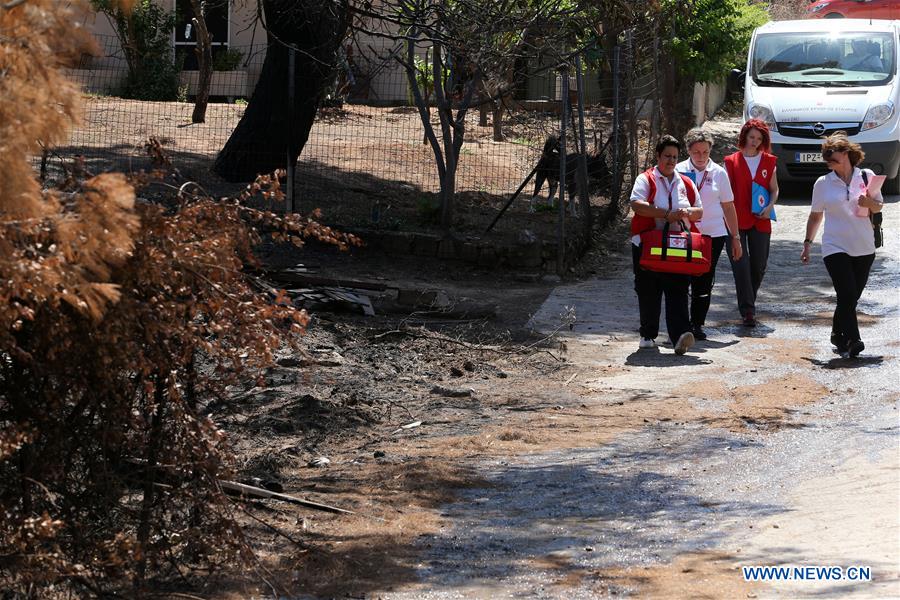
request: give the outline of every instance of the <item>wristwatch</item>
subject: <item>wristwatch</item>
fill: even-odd
[[[803,242],[805,244],[810,244],[810,246],[813,242],[809,238],[805,238]]]

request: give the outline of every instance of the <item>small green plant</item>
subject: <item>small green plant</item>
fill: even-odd
[[[226,48],[215,53],[213,57],[213,71],[233,71],[238,69],[243,58],[243,52],[235,48]]]
[[[188,93],[189,89],[188,85],[178,85],[178,91],[176,100],[179,102],[188,102]]]
[[[440,222],[440,203],[430,196],[423,196],[425,195],[419,197],[417,201],[419,217],[422,223],[427,224],[435,224]]]
[[[248,101],[246,99],[242,98],[236,98],[234,102],[235,105],[243,106],[247,106],[248,105]]]
[[[433,63],[428,51],[426,51],[425,56],[421,57],[418,56],[414,58],[414,66],[416,82],[426,103],[429,102],[434,91],[434,76]],[[450,76],[450,70],[445,64],[442,69],[442,76],[445,81]],[[410,104],[413,104],[411,97]]]

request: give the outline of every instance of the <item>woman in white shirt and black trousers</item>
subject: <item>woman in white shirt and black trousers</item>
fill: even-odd
[[[666,322],[668,333],[676,354],[683,355],[695,342],[691,327],[688,304],[688,289],[691,279],[690,275],[649,271],[640,266],[641,248],[641,233],[655,229],[662,230],[667,221],[671,224],[682,222],[686,228],[703,217],[702,201],[693,183],[676,172],[681,144],[674,136],[664,135],[656,145],[657,166],[642,173],[636,178],[630,198],[630,204],[634,213],[631,224],[633,265],[635,278],[635,290],[638,297],[640,320],[640,349],[656,348],[655,339],[658,335],[662,298],[665,294]]]
[[[811,244],[824,218],[825,223],[822,241],[822,254],[837,296],[837,306],[834,312],[831,339],[837,350],[843,357],[856,357],[865,347],[860,335],[856,314],[857,303],[866,284],[875,255],[874,231],[868,214],[882,211],[883,198],[880,192],[872,195],[866,193],[866,180],[871,181],[875,174],[866,168],[864,178],[862,170],[856,167],[864,158],[864,153],[859,145],[850,141],[844,132],[838,132],[826,138],[822,146],[823,157],[832,172],[819,178],[814,185],[811,206],[801,258],[802,263],[809,263]]]
[[[701,128],[693,128],[685,136],[685,144],[690,158],[677,164],[676,171],[689,175],[695,183],[700,194],[704,211],[702,220],[697,223],[701,233],[712,237],[712,251],[710,269],[706,274],[692,278],[691,289],[690,315],[693,335],[698,340],[705,340],[707,336],[703,329],[710,305],[717,264],[723,247],[734,262],[741,258],[742,250],[732,188],[725,169],[709,158],[714,139],[711,134]]]

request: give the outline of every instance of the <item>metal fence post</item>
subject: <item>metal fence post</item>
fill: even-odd
[[[577,108],[578,116],[578,133],[581,151],[578,158],[578,181],[581,216],[584,220],[586,230],[590,231],[591,220],[590,191],[588,187],[587,156],[584,122],[584,93],[581,58],[579,53],[575,58],[576,80],[578,104]]]
[[[629,124],[629,151],[628,151],[630,175],[630,182],[634,182],[637,176],[638,147],[637,140],[638,135],[637,116],[635,110],[635,98],[634,87],[635,67],[634,60],[635,54],[633,29],[629,29],[626,33],[626,47],[627,51],[626,62],[627,83],[626,96]]]
[[[610,221],[618,216],[622,182],[621,153],[620,137],[622,124],[621,123],[622,117],[620,104],[621,86],[620,82],[621,74],[620,70],[621,46],[615,45],[613,53],[613,158],[613,189],[609,207],[608,217]]]
[[[296,52],[293,47],[288,47],[288,75],[287,82],[288,88],[287,93],[288,111],[288,141],[286,151],[286,177],[287,181],[286,192],[286,212],[290,214],[294,212],[295,208],[294,187],[295,161],[292,156],[294,124],[295,117],[294,113],[295,105],[295,66]]]
[[[569,73],[567,64],[560,67],[561,81],[561,104],[559,150],[560,164],[559,184],[558,237],[557,262],[557,274],[562,275],[565,267],[565,208],[566,186],[566,131],[568,115],[569,93]]]
[[[653,79],[654,83],[653,92],[653,103],[650,118],[649,139],[647,155],[644,166],[650,165],[654,157],[652,149],[655,142],[658,139],[661,128],[659,76],[660,72],[659,65],[660,56],[659,51],[659,37],[658,31],[654,33],[653,48]]]

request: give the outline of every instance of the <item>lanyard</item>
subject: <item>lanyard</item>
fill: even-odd
[[[703,175],[699,184],[697,185],[698,191],[701,191],[707,179],[708,174],[708,170],[704,170]]]
[[[850,194],[851,187],[854,181],[855,177],[855,170],[851,173],[850,182],[848,183],[844,183],[842,179],[841,182],[845,184],[846,187],[846,201],[849,202],[851,201]]]
[[[669,210],[673,209],[672,199],[672,195],[676,186],[674,178],[678,174],[674,174],[671,185],[667,184],[666,178],[663,175],[659,180],[664,184],[663,186],[667,193],[668,197],[668,206]]]
[[[707,168],[703,170],[703,175],[698,185],[697,184],[698,191],[701,191],[707,179],[709,171],[708,164],[707,162]],[[691,168],[696,177],[697,169],[692,160],[691,159],[690,164]]]

